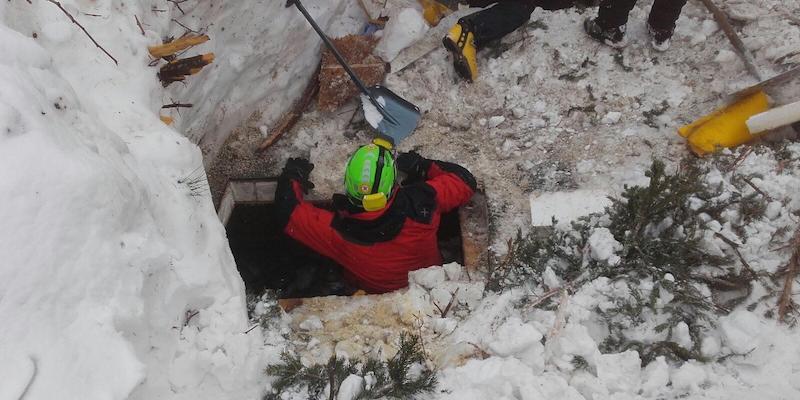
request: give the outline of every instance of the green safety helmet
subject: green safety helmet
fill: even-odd
[[[385,207],[394,187],[396,171],[390,144],[382,140],[376,140],[371,144],[360,147],[349,159],[346,168],[344,181],[347,195],[355,203],[360,205],[367,211],[376,211]]]

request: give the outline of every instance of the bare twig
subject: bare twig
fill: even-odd
[[[259,326],[259,324],[255,324],[252,326],[244,332],[243,333],[243,334],[247,334],[257,327]]]
[[[184,324],[184,326],[188,326],[188,325],[192,318],[199,314],[199,311],[186,310],[186,318]]]
[[[185,15],[185,14],[184,10],[180,7],[180,4],[185,2],[188,0],[166,0],[171,3],[172,3],[178,8],[181,13]]]
[[[200,34],[200,32],[190,28],[174,18],[170,19],[188,31],[193,33],[197,33]]]
[[[87,16],[96,17],[102,17],[102,15],[98,14],[88,13],[82,12],[80,13]]]
[[[162,109],[173,108],[189,108],[193,107],[193,104],[183,103],[172,103],[170,104],[164,105],[161,107]]]
[[[454,303],[457,297],[457,295],[461,287],[457,287],[455,291],[452,294],[451,300],[449,302],[443,311],[442,310],[441,317],[445,319],[447,315]]]
[[[33,371],[30,378],[18,400],[24,400],[30,390],[30,389],[38,374],[38,365],[37,360],[32,354],[29,358],[33,366]]]
[[[91,36],[87,30],[61,5],[61,3],[55,0],[46,0],[55,5],[75,24],[86,34],[90,40],[110,58],[114,61],[117,66],[119,64],[117,60]]]
[[[768,201],[773,201],[773,198],[766,193],[754,184],[749,178],[742,176],[742,180],[746,183],[755,191],[762,196]]]
[[[741,163],[747,158],[753,150],[753,146],[748,146],[746,151],[745,151],[738,156],[734,162],[731,167],[731,172],[736,170]]]
[[[737,52],[744,63],[749,73],[759,81],[763,80],[762,77],[754,63],[752,57],[730,23],[727,14],[714,4],[712,0],[700,0],[713,15],[716,21],[722,29]]]
[[[794,308],[794,302],[792,298],[792,289],[795,279],[800,271],[800,227],[796,232],[793,240],[795,249],[785,269],[784,284],[778,303],[778,320],[784,322],[787,313]]]
[[[137,25],[139,28],[142,35],[145,36],[145,32],[141,23],[137,15],[134,15]]]
[[[561,297],[560,295],[559,304],[556,314],[556,319],[552,328],[547,334],[547,338],[550,339],[556,336],[560,332],[563,327],[565,323],[566,311],[569,300],[569,292],[565,287],[560,290]]]
[[[415,318],[421,347],[423,354],[425,354],[427,359],[427,351],[426,351],[423,337],[422,328],[424,324],[424,322],[421,317],[420,315],[414,314],[414,318]]]
[[[757,275],[756,274],[749,264],[744,258],[739,249],[739,245],[719,232],[715,232],[715,236],[719,238],[731,247],[734,251],[746,270],[753,276]]]

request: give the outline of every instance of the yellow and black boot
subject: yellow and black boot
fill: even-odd
[[[478,72],[477,67],[475,39],[473,33],[469,28],[468,24],[460,21],[453,26],[443,40],[443,44],[446,49],[451,52],[455,69],[458,74],[467,81],[472,82],[476,80]]]

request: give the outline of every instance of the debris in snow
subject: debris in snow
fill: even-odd
[[[423,37],[429,28],[422,14],[417,10],[413,8],[406,8],[401,10],[396,14],[391,16],[384,29],[381,40],[375,49],[375,53],[387,62],[391,62],[401,51]]]
[[[361,97],[363,110],[365,118],[372,128],[377,128],[379,124],[383,121],[384,116],[372,102],[368,96],[362,94]],[[386,100],[382,96],[378,96],[375,100],[377,101],[379,105],[384,106],[386,105]]]

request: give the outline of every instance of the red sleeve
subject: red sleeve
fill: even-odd
[[[436,200],[441,212],[445,213],[450,211],[467,203],[475,192],[461,177],[454,173],[445,171],[438,166],[434,161],[427,172],[428,180],[425,182],[436,190]]]
[[[303,194],[301,189],[299,183],[292,181],[293,189],[299,202],[290,215],[288,223],[283,231],[291,237],[309,247],[320,254],[336,260],[335,253],[336,249],[340,247],[335,245],[335,241],[336,235],[331,225],[334,214],[330,211],[319,208],[310,203],[303,200]]]

